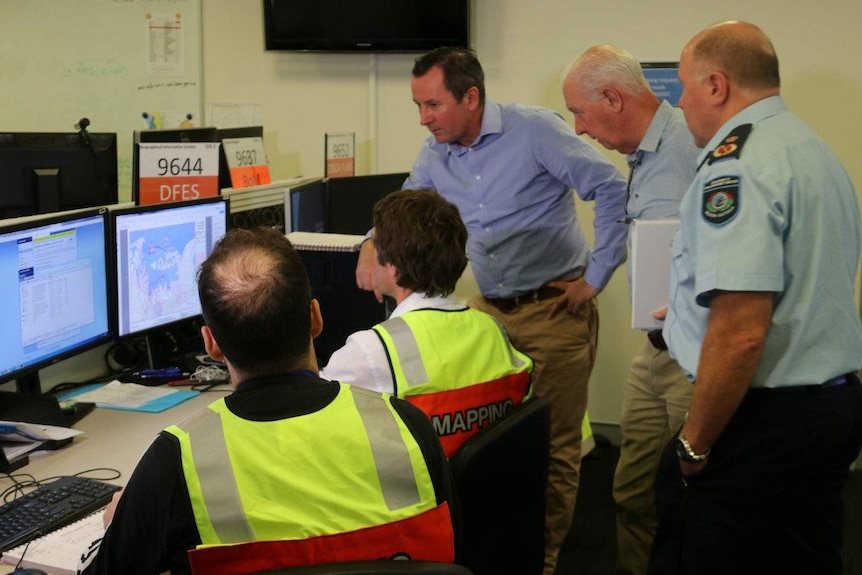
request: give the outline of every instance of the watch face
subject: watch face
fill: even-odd
[[[674,441],[674,447],[677,457],[680,459],[688,461],[689,459],[688,455],[685,448],[681,440],[677,437]]]

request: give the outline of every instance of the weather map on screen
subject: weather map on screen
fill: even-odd
[[[225,232],[226,207],[224,202],[207,202],[191,205],[176,205],[159,210],[137,211],[117,215],[115,221],[117,260],[119,336],[125,335],[164,325],[200,314],[196,278],[197,270],[212,250],[214,244]]]
[[[203,245],[196,239],[194,223],[181,223],[151,230],[130,231],[128,239],[129,283],[129,318],[132,332],[142,320],[146,322],[150,318],[170,318],[178,314],[181,318],[197,305],[197,294],[194,273],[206,255]]]

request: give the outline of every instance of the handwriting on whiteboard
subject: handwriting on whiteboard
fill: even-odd
[[[72,76],[125,76],[129,74],[127,66],[111,57],[104,60],[96,59],[83,59],[66,66],[64,75],[67,77]]]

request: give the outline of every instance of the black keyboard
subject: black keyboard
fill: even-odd
[[[100,509],[109,503],[113,495],[120,487],[97,480],[75,476],[63,476],[49,483],[43,483],[37,488],[14,500],[0,505],[0,552],[13,548],[78,520]]]

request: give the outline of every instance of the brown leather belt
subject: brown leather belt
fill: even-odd
[[[558,297],[564,293],[557,288],[547,287],[543,287],[517,296],[500,298],[491,298],[485,297],[486,301],[493,305],[504,313],[511,313],[526,304],[539,302],[551,298]]]

